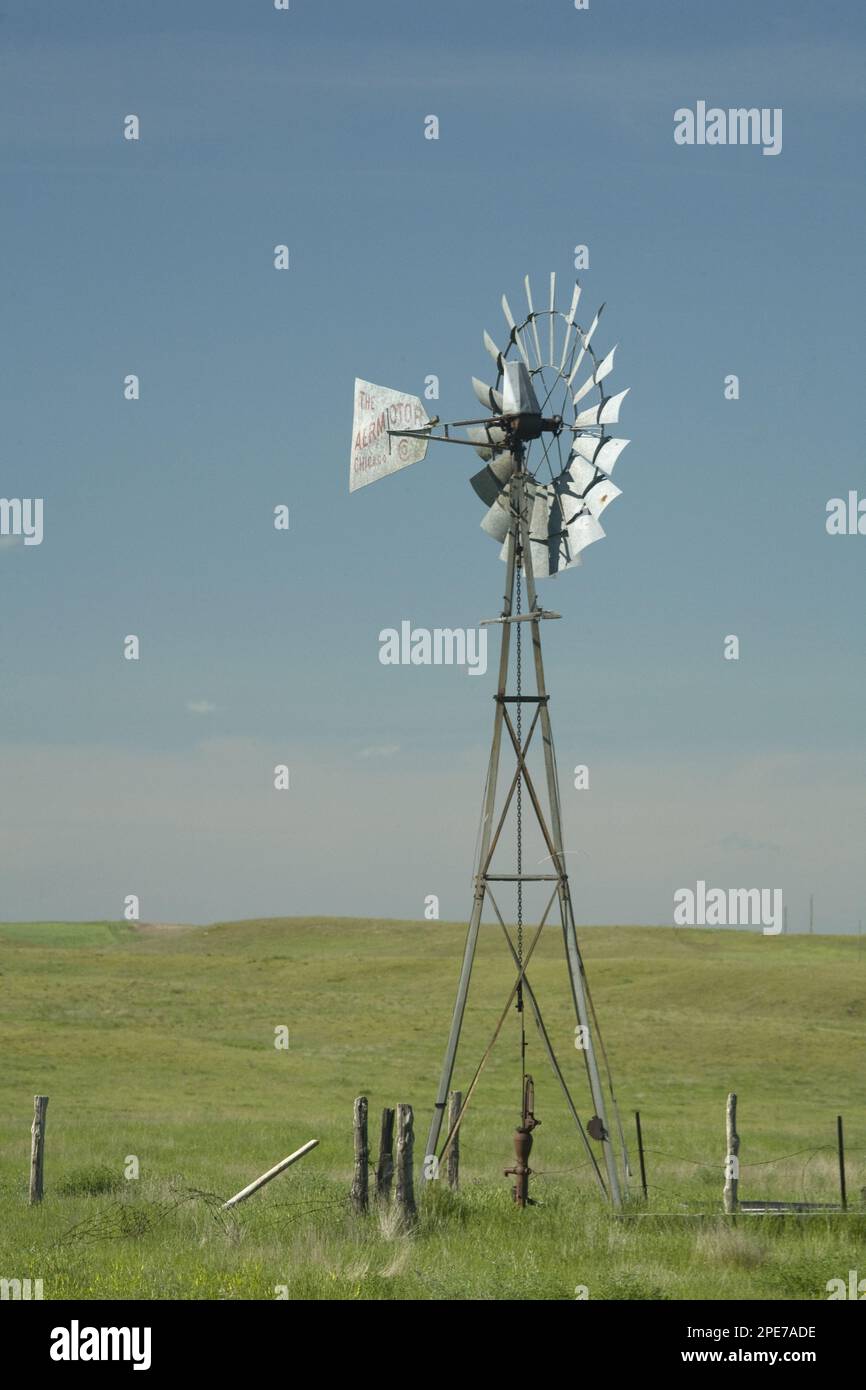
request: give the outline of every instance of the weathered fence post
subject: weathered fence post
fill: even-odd
[[[396,1152],[396,1199],[397,1207],[404,1224],[408,1226],[414,1222],[416,1215],[413,1180],[413,1157],[414,1139],[412,1106],[405,1104],[398,1104],[396,1117],[397,1127]]]
[[[354,1101],[353,1121],[354,1143],[354,1168],[350,1199],[353,1210],[357,1213],[366,1213],[368,1209],[368,1171],[369,1157],[368,1134],[368,1101],[364,1095]]]
[[[460,1114],[462,1103],[462,1092],[453,1090],[449,1095],[449,1102],[447,1120],[447,1134],[453,1133],[453,1138],[448,1151],[447,1162],[447,1181],[450,1189],[456,1191],[459,1186],[459,1129],[455,1131],[454,1127]]]
[[[378,1160],[376,1172],[376,1194],[379,1201],[386,1202],[390,1197],[394,1169],[393,1154],[393,1142],[395,1113],[394,1109],[385,1107],[382,1112]]]
[[[740,1139],[736,1129],[736,1117],[737,1097],[735,1093],[730,1093],[727,1098],[726,1117],[726,1153],[725,1168],[724,1209],[727,1214],[736,1213],[738,1202],[738,1180],[739,1166],[738,1155]]]
[[[29,1194],[29,1203],[34,1204],[40,1202],[43,1196],[44,1164],[44,1150],[47,1106],[49,1097],[36,1094],[34,1098],[34,1116],[31,1129],[32,1140],[31,1147],[31,1160]]]

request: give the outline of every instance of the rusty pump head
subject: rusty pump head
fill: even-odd
[[[534,1116],[534,1083],[531,1076],[526,1076],[524,1086],[523,1114],[521,1123],[514,1132],[513,1141],[517,1161],[513,1167],[503,1170],[506,1176],[514,1176],[516,1180],[512,1190],[513,1199],[518,1207],[522,1209],[534,1203],[528,1194],[530,1176],[532,1171],[528,1164],[533,1142],[532,1132],[541,1122]]]

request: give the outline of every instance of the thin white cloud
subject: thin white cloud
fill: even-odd
[[[134,752],[105,745],[69,746],[26,744],[0,746],[7,796],[0,800],[4,920],[101,919],[120,916],[125,895],[137,893],[146,920],[189,921],[316,913],[422,918],[426,894],[439,895],[443,920],[464,920],[471,906],[473,857],[486,746],[414,756],[408,782],[403,758],[366,759],[363,769],[338,746],[328,751],[249,739],[206,739],[186,751]],[[564,746],[561,752],[564,833],[578,922],[656,922],[672,920],[674,890],[701,880],[723,887],[782,887],[793,931],[808,921],[809,894],[815,894],[826,930],[853,930],[862,912],[862,749],[850,748],[819,761],[800,753],[739,760],[707,756],[699,766],[687,755],[676,761],[602,760],[587,791],[572,788]],[[732,827],[749,843],[779,845],[778,853],[721,848]],[[512,872],[513,823],[509,822],[501,837],[502,872]],[[274,789],[274,767],[287,762],[292,770],[291,791]],[[514,905],[504,894],[498,904],[508,920]]]
[[[383,758],[390,758],[400,751],[399,745],[393,744],[386,745],[371,745],[360,750],[357,754],[358,759]]]
[[[216,711],[217,706],[210,702],[205,700],[191,700],[186,702],[186,708],[190,713],[198,716],[202,716],[210,714]]]

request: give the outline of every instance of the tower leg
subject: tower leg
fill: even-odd
[[[558,781],[548,701],[545,697],[540,704],[540,712],[545,768],[551,823],[550,830],[555,852],[557,871],[560,875],[559,898],[566,955],[572,993],[577,1019],[583,1030],[585,1059],[595,1113],[602,1122],[603,1130],[602,1143],[612,1205],[619,1210],[622,1204],[615,1154],[610,1139],[602,1086],[596,1058],[585,986],[583,967],[577,942],[570,891],[563,849]],[[533,574],[528,525],[522,520],[524,536],[523,560],[529,611],[535,611],[537,607],[535,583]],[[539,619],[531,622],[533,651],[538,696],[547,696],[544,672]]]
[[[497,699],[493,736],[488,767],[474,896],[458,987],[436,1100],[424,1156],[423,1174],[426,1181],[437,1177],[435,1158],[449,1092],[466,1003],[486,890],[484,876],[490,851],[500,758],[504,707],[502,700]],[[516,563],[514,529],[510,533],[502,616],[509,617],[512,611]],[[498,687],[499,696],[504,696],[508,676],[510,649],[510,623],[502,624]]]
[[[449,1092],[469,987],[484,899],[483,881],[476,889],[465,947],[462,966],[445,1055],[424,1157],[423,1174],[425,1182],[438,1177],[436,1153]]]

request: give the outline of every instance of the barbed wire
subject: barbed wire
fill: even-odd
[[[114,1201],[105,1209],[72,1225],[52,1243],[55,1248],[77,1243],[95,1243],[101,1240],[133,1239],[146,1235],[164,1223],[172,1214],[194,1202],[203,1203],[216,1224],[226,1233],[236,1228],[236,1210],[223,1211],[225,1199],[223,1195],[191,1187],[179,1192],[174,1201],[129,1203]],[[311,1202],[305,1197],[275,1204],[278,1213],[264,1224],[278,1229],[307,1213],[348,1204],[348,1196],[341,1195],[321,1202]],[[280,1218],[287,1208],[303,1208],[286,1220]]]
[[[829,1150],[835,1153],[837,1147],[829,1143],[811,1148],[806,1148],[770,1159],[745,1162],[741,1160],[739,1165],[740,1169],[770,1165],[783,1162],[806,1153],[813,1157],[820,1152]],[[669,1154],[664,1151],[644,1148],[645,1154],[652,1154],[666,1158],[672,1161],[688,1163],[698,1166],[716,1169],[724,1165],[720,1163],[709,1163],[684,1156]],[[866,1150],[856,1150],[846,1149],[846,1155],[866,1152]]]
[[[800,1186],[803,1201],[807,1202],[806,1185],[806,1174],[809,1164],[821,1153],[836,1152],[836,1145],[824,1144],[810,1148],[806,1148],[772,1158],[740,1163],[739,1171],[783,1163],[806,1154],[810,1155],[801,1169]],[[651,1148],[644,1148],[644,1154],[663,1158],[676,1163],[684,1163],[718,1173],[723,1170],[724,1164],[720,1161],[712,1163]],[[697,1197],[689,1197],[671,1188],[647,1181],[646,1186],[648,1190],[674,1198],[687,1206],[706,1206]],[[571,1176],[589,1165],[586,1161],[567,1169],[553,1169],[535,1170],[534,1177],[538,1179],[548,1176]],[[847,1148],[846,1157],[855,1154],[862,1155],[866,1150]]]
[[[77,1243],[95,1243],[101,1240],[137,1239],[152,1232],[179,1210],[193,1203],[202,1203],[214,1222],[227,1234],[236,1229],[237,1215],[234,1210],[224,1211],[225,1198],[220,1194],[193,1187],[177,1188],[173,1200],[130,1203],[116,1200],[99,1212],[73,1224],[51,1244],[55,1249]],[[267,1228],[278,1230],[299,1220],[304,1216],[338,1207],[349,1208],[349,1195],[342,1194],[312,1203],[305,1196],[275,1203],[266,1215],[260,1208],[257,1219]],[[802,1168],[800,1183],[804,1202],[806,1198],[806,1175],[809,1165],[819,1154],[835,1150],[835,1145],[826,1144],[740,1165],[740,1170],[776,1165],[809,1154]],[[645,1154],[717,1172],[724,1168],[721,1162],[712,1163],[651,1148],[644,1150]],[[702,1200],[661,1184],[647,1181],[647,1189],[678,1201],[686,1207],[706,1207]],[[572,1177],[591,1166],[591,1160],[584,1160],[565,1169],[549,1168],[534,1170],[535,1179]],[[864,1149],[847,1149],[847,1155],[866,1153]]]
[[[218,1194],[192,1187],[178,1190],[174,1201],[149,1201],[133,1203],[114,1201],[105,1209],[72,1225],[53,1242],[55,1246],[115,1239],[135,1238],[149,1233],[160,1225],[179,1209],[195,1201],[204,1203],[213,1219],[226,1231],[228,1222],[221,1209],[226,1198]]]

